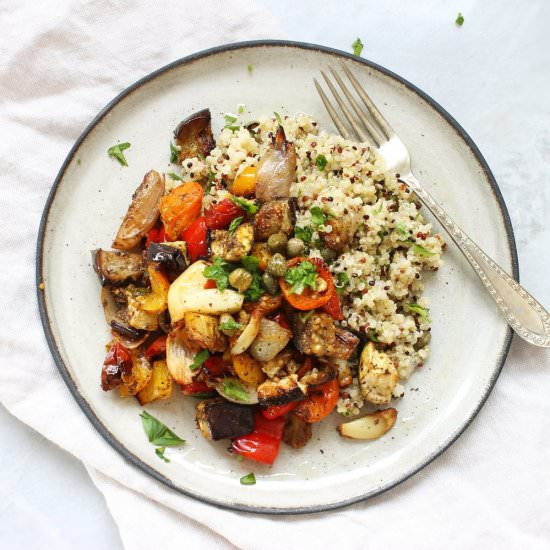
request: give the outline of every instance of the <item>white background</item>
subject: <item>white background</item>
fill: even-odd
[[[550,245],[550,51],[547,38],[550,21],[550,2],[543,0],[525,2],[479,0],[406,2],[353,0],[326,3],[310,0],[258,1],[271,12],[289,39],[327,45],[349,51],[354,38],[359,36],[365,45],[363,56],[390,69],[416,84],[446,108],[470,134],[487,160],[499,184],[509,209],[517,241],[522,283],[550,309],[549,267]],[[0,405],[0,539],[2,548],[54,548],[59,549],[122,548],[121,540],[101,494],[95,488],[81,463],[14,418]],[[490,429],[491,423],[507,421],[498,414],[514,384],[530,385],[530,377],[521,364],[538,357],[547,362],[548,356],[515,343],[512,348],[513,366],[507,365],[489,401],[467,433],[446,454],[457,463],[472,450],[468,447],[476,432]],[[486,472],[487,486],[479,488],[496,515],[500,512],[502,499],[513,499],[516,491],[532,491],[534,500],[536,483],[548,483],[549,470],[531,486],[513,485],[514,469],[528,467],[528,457],[517,451],[518,463],[509,467],[506,478],[492,480],[490,462],[522,443],[520,427],[510,432],[494,456],[476,456],[469,466],[470,480],[479,479],[481,472]],[[543,517],[534,517],[532,526],[526,526],[525,545],[545,537],[540,527]],[[437,473],[437,461],[420,474],[424,481]],[[487,532],[482,540],[488,549],[495,540],[494,533]],[[458,10],[464,14],[465,24],[458,29],[454,23]],[[516,411],[529,422],[530,403],[526,402],[525,409]],[[422,540],[410,540],[411,547],[422,547]],[[2,364],[0,368],[11,368],[15,365]],[[550,370],[546,379],[550,386]]]

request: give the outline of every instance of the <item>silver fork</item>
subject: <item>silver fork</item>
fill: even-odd
[[[412,172],[409,152],[348,67],[341,63],[342,68],[365,107],[364,111],[338,73],[331,66],[329,69],[348,102],[348,107],[331,80],[322,70],[321,73],[337,104],[349,124],[349,128],[321,87],[318,81],[314,79],[315,86],[328,112],[341,135],[347,139],[357,139],[363,142],[374,143],[385,160],[388,171],[400,174],[399,179],[408,185],[444,228],[464,255],[504,315],[508,323],[519,336],[531,344],[543,347],[550,347],[550,314],[526,290],[511,277],[474,242],[448,215],[443,209],[421,185]]]

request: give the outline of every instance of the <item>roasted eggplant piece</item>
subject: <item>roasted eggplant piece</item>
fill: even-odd
[[[288,236],[292,234],[296,221],[296,198],[288,198],[269,201],[261,207],[255,216],[254,221],[254,232],[256,240],[261,241],[265,241],[272,235],[278,233],[283,233]]]
[[[337,371],[335,367],[331,365],[324,365],[321,367],[315,367],[310,371],[300,378],[300,384],[307,387],[308,393],[310,388],[314,388],[327,382],[335,378],[337,374]]]
[[[214,230],[210,232],[210,244],[211,252],[213,257],[220,257],[225,260],[231,262],[239,262],[244,256],[248,255],[254,242],[254,234],[253,227],[249,222],[241,225],[232,233],[226,230]]]
[[[271,148],[263,156],[259,163],[258,167],[256,189],[256,198],[265,201],[269,201],[279,198],[289,197],[291,184],[295,180],[296,164],[296,153],[294,144],[287,141],[283,127],[279,126],[274,137]]]
[[[142,280],[145,273],[145,269],[142,257],[140,254],[121,251],[107,251],[100,249],[92,251],[93,265],[102,285],[109,284],[119,286],[132,282],[138,282]]]
[[[219,321],[217,316],[210,315],[192,312],[187,312],[184,314],[185,328],[188,341],[202,348],[206,348],[212,353],[225,351],[227,344],[227,338],[219,331]]]
[[[180,148],[179,157],[180,162],[187,158],[196,157],[200,155],[204,157],[208,156],[215,145],[211,127],[211,114],[208,108],[191,115],[180,123],[174,131],[174,135],[176,143]]]
[[[335,339],[333,351],[329,356],[339,359],[350,359],[359,344],[360,340],[356,335],[339,327],[335,327]]]
[[[199,402],[196,406],[196,422],[201,432],[206,439],[215,441],[227,438],[235,438],[252,433],[254,426],[254,416],[252,407],[234,404],[226,401],[222,398],[216,398]]]
[[[296,314],[292,316],[294,332],[294,341],[297,348],[300,352],[306,355],[323,356],[330,356],[335,349],[336,333],[335,325],[331,316],[325,313],[319,313],[315,312],[305,323],[301,321],[300,316]]]
[[[306,422],[294,414],[289,414],[286,418],[282,438],[285,443],[296,449],[304,447],[312,437],[312,424]]]
[[[114,249],[124,250],[128,250],[133,248],[139,244],[141,240],[155,224],[159,216],[159,203],[164,193],[165,187],[164,177],[154,170],[152,170],[145,174],[143,181],[133,194],[131,203],[119,229],[112,245]]]
[[[294,373],[279,380],[267,380],[260,385],[257,389],[260,407],[265,408],[275,405],[282,405],[294,401],[303,399],[305,395],[302,389],[298,383],[297,377]]]
[[[154,262],[160,264],[169,278],[170,281],[174,281],[187,267],[187,263],[184,255],[180,249],[173,246],[161,243],[151,243],[147,249],[146,258],[147,262]]]

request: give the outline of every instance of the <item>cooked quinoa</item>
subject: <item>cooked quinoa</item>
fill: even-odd
[[[405,184],[399,182],[398,175],[386,172],[384,161],[374,148],[320,130],[310,116],[300,114],[292,118],[285,117],[283,124],[287,139],[295,143],[297,158],[296,179],[290,193],[297,198],[297,225],[309,239],[309,257],[323,256],[322,232],[326,236],[334,230],[334,225],[341,222],[354,237],[329,263],[340,293],[344,317],[341,326],[355,332],[372,341],[394,360],[401,381],[407,380],[415,368],[423,366],[429,354],[430,322],[427,299],[423,297],[422,271],[438,269],[445,244],[442,237],[431,233],[431,224],[427,223],[420,212],[420,205]],[[216,140],[217,145],[205,159],[185,159],[181,176],[185,181],[208,176],[210,183],[210,200],[217,201],[228,195],[227,187],[246,167],[257,165],[278,125],[274,118],[261,117],[254,132],[242,127],[235,131],[224,128]],[[352,384],[342,390],[337,411],[348,416],[359,413],[364,403],[355,376]],[[394,398],[403,396],[403,388],[400,384],[393,391]]]

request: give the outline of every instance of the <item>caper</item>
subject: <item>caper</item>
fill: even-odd
[[[266,268],[267,272],[275,277],[283,277],[286,273],[287,269],[286,260],[282,254],[276,253],[272,257],[269,261]]]
[[[286,249],[288,257],[295,257],[299,256],[303,254],[305,250],[305,244],[301,239],[297,238],[292,238],[288,240]]]
[[[323,247],[320,251],[322,257],[325,261],[326,262],[332,262],[337,257],[337,253],[333,250],[327,247]]]
[[[278,252],[284,254],[286,250],[288,240],[287,236],[283,233],[275,233],[268,238],[267,243],[268,248],[273,252]]]
[[[268,292],[273,295],[277,293],[278,289],[278,283],[276,278],[272,275],[266,271],[266,272],[263,273],[262,278],[262,282]]]
[[[253,277],[248,271],[243,268],[238,268],[231,272],[228,279],[231,286],[235,288],[240,292],[244,292],[249,288],[253,281]]]

